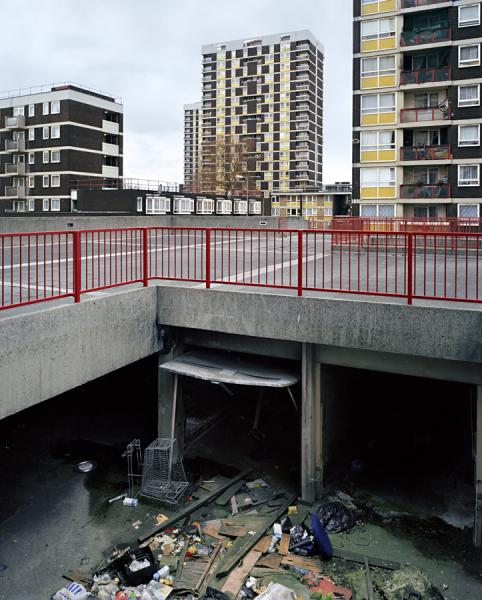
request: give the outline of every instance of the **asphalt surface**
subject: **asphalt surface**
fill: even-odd
[[[348,297],[369,300],[406,302],[407,263],[405,250],[400,239],[381,237],[368,245],[360,243],[360,239],[318,234],[305,236],[302,246],[301,273],[304,295]],[[237,231],[217,230],[211,239],[210,274],[212,288],[239,289],[272,293],[296,293],[298,280],[298,244],[296,232]],[[0,249],[0,307],[41,300],[73,293],[74,270],[72,238],[70,234],[2,238]],[[482,299],[482,250],[472,247],[463,238],[458,247],[418,247],[413,265],[414,281],[413,295],[425,298],[414,302],[452,306],[455,301],[466,308],[479,309],[479,304],[458,302],[463,298]],[[124,290],[126,285],[142,285],[143,262],[142,233],[138,231],[117,233],[113,231],[85,233],[81,245],[81,283],[85,298]],[[205,231],[171,232],[160,230],[151,234],[148,253],[149,273],[154,279],[151,284],[190,285],[205,288],[206,274]],[[0,311],[0,318],[26,311],[30,307],[19,307]],[[70,297],[42,303],[45,307],[74,301]]]

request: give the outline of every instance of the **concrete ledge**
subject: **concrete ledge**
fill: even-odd
[[[262,338],[314,343],[326,346],[476,363],[482,363],[482,312],[449,308],[410,306],[392,303],[372,302],[331,298],[315,298],[253,292],[212,290],[159,286],[159,321],[167,325]]]
[[[143,288],[70,305],[45,310],[45,306],[37,312],[0,320],[0,419],[87,382],[158,351],[156,324],[156,288]]]

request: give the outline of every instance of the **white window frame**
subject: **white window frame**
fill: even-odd
[[[375,151],[394,150],[396,147],[396,130],[371,130],[369,131],[362,131],[360,134],[360,143],[361,151]],[[386,133],[387,131],[391,134],[393,134],[393,141],[389,144],[380,144],[380,135]],[[364,144],[364,139],[368,134],[376,134],[376,145]]]
[[[248,202],[245,200],[241,200],[235,199],[233,205],[233,212],[234,214],[243,215],[247,215],[248,213]]]
[[[215,208],[215,203],[213,199],[205,198],[198,198],[196,202],[197,202],[197,214],[214,214]]]
[[[17,106],[13,108],[13,116],[15,117],[20,116],[24,116],[25,112],[25,107],[23,106]]]
[[[50,200],[47,198],[43,198],[42,201],[42,210],[45,212],[50,210]]]
[[[52,198],[51,201],[51,211],[58,212],[60,212],[60,198]]]
[[[179,197],[174,197],[173,202],[173,210],[174,214],[192,214],[194,211],[194,199],[181,196]]]
[[[461,147],[475,147],[480,146],[480,124],[469,124],[465,125],[459,125],[458,128],[458,146]],[[473,142],[468,141],[470,142],[461,143],[461,138],[460,133],[462,128],[466,127],[477,127],[478,135],[477,133],[477,138],[474,138]]]
[[[480,65],[480,43],[474,43],[470,44],[458,45],[458,68],[468,68]],[[478,53],[477,59],[461,60],[461,50],[464,48],[468,48],[470,47],[477,47]]]
[[[473,84],[463,84],[458,86],[458,106],[459,108],[475,106],[480,106],[480,83],[477,83]],[[477,89],[477,97],[475,101],[470,101],[470,103],[465,103],[468,101],[461,101],[460,95],[460,91],[462,88],[466,88],[468,87],[476,87]]]
[[[479,204],[458,204],[457,207],[457,214],[458,218],[479,218],[480,216],[480,208]],[[471,207],[475,207],[476,209],[476,216],[472,217],[462,217],[460,214],[460,209],[466,206]]]
[[[49,139],[50,133],[50,129],[48,126],[44,126],[42,129],[42,139],[45,140]]]
[[[60,150],[51,150],[50,155],[50,162],[53,163],[60,163]],[[56,160],[55,157],[58,157]]]
[[[391,218],[395,217],[396,211],[396,205],[391,203],[376,204],[362,203],[360,205],[360,217],[372,218],[376,218],[380,217],[380,207],[391,207],[393,210],[393,215],[391,216],[381,215],[387,218]],[[363,215],[364,208],[375,208],[375,215]]]
[[[480,2],[478,2],[473,4],[459,5],[458,10],[458,27],[461,28],[480,25]],[[461,21],[461,13],[464,8],[474,7],[475,5],[478,9],[478,16],[477,21]]]
[[[395,167],[384,167],[361,167],[360,172],[360,188],[379,187],[396,187],[396,171]],[[370,170],[376,171],[377,178],[371,181],[366,184],[362,182],[361,176],[363,171]],[[390,169],[390,173],[394,172],[393,173],[393,178],[388,181],[384,181],[379,177],[381,169]]]
[[[361,41],[367,41],[383,39],[396,36],[396,21],[395,17],[380,17],[382,18],[368,19],[370,20],[361,21],[360,33],[361,37]],[[370,22],[376,22],[377,26],[377,33],[372,34],[368,35],[363,35],[363,25]],[[391,21],[393,25],[388,33],[380,32],[380,26],[382,21]]]
[[[42,186],[43,188],[47,188],[50,187],[50,179],[49,175],[43,175],[42,178]]]
[[[42,160],[43,164],[48,164],[49,162],[49,152],[48,150],[44,150],[42,153]]]
[[[53,114],[60,114],[60,102],[59,100],[55,100],[50,102],[50,113]]]
[[[141,197],[137,197],[136,202],[136,211],[138,212],[142,212],[143,208],[143,200],[142,195]]]
[[[30,189],[34,188],[35,186],[35,176],[31,175],[28,178],[28,184]]]
[[[161,196],[151,196],[147,195],[146,198],[146,214],[167,214],[170,210],[170,198]]]
[[[55,175],[51,175],[51,180],[50,187],[60,187],[61,183],[61,180],[60,175],[54,174]]]
[[[51,130],[50,133],[51,139],[59,139],[60,137],[60,125],[54,125],[49,129]]]
[[[474,164],[459,164],[458,167],[458,179],[457,179],[459,187],[476,187],[480,186],[480,164]],[[472,180],[468,179],[465,180],[461,179],[461,169],[464,167],[476,167],[477,173],[477,178]]]
[[[42,115],[49,115],[49,106],[50,106],[49,102],[43,102],[42,107]]]
[[[31,212],[35,210],[35,199],[31,198],[29,198],[28,201],[28,211]]]
[[[233,207],[232,206],[232,202],[231,200],[221,199],[217,199],[216,202],[216,214],[232,214]]]
[[[379,56],[374,56],[366,58],[361,58],[361,78],[368,77],[379,77],[388,75],[392,75],[396,74],[396,64],[395,55],[383,55]],[[363,71],[363,65],[369,60],[376,60],[376,71]],[[393,68],[381,70],[380,68],[380,64],[383,59],[393,59]]]
[[[28,116],[30,117],[34,117],[35,115],[35,104],[29,104],[28,107]]]
[[[35,139],[35,128],[30,128],[28,131],[28,140],[30,141],[34,141]]]
[[[33,152],[29,152],[28,155],[28,164],[33,165],[35,164],[35,153]]]

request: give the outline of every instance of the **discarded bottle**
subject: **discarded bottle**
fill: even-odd
[[[133,498],[125,497],[123,501],[123,505],[126,506],[133,507],[137,507],[138,503],[138,499],[137,498]]]
[[[157,581],[158,582],[162,579],[166,578],[169,574],[169,568],[168,564],[157,571],[153,576],[153,580]]]

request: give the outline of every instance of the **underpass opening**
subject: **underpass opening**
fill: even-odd
[[[357,497],[380,516],[397,514],[426,518],[438,517],[451,525],[461,528],[473,526],[474,510],[474,461],[473,457],[474,401],[471,386],[458,383],[340,367],[325,367],[324,444],[325,483],[341,488]]]
[[[300,431],[301,409],[299,376],[300,364],[294,361],[229,352],[215,352],[197,348],[186,348],[186,353],[160,367],[179,376],[179,394],[177,405],[180,412],[176,434],[184,451],[184,460],[189,481],[193,482],[201,477],[207,479],[216,475],[232,476],[245,468],[252,468],[254,474],[269,481],[276,488],[298,491],[300,486]]]

